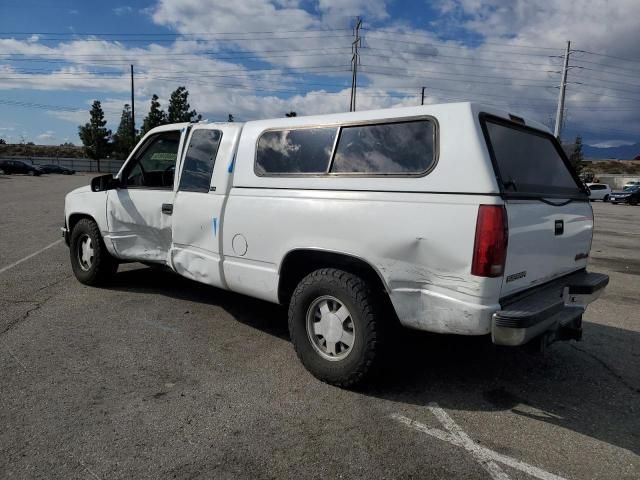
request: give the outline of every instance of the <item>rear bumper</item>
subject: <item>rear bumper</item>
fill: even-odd
[[[539,336],[548,333],[558,334],[563,328],[574,330],[574,338],[579,337],[581,330],[581,317],[589,303],[597,299],[609,282],[609,276],[602,274],[590,273],[583,270],[578,272],[562,277],[544,285],[525,291],[501,301],[502,309],[492,315],[491,331],[493,343],[500,345],[515,346],[522,345]]]

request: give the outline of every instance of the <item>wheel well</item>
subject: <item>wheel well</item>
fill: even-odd
[[[75,213],[76,214],[71,214],[69,217],[69,224],[67,227],[69,234],[70,235],[73,230],[73,229],[78,222],[82,219],[88,219],[94,221],[96,220],[91,216],[87,214]]]
[[[281,304],[288,304],[295,288],[306,275],[320,268],[339,268],[359,276],[365,280],[375,289],[387,294],[387,289],[379,273],[367,262],[357,257],[346,254],[309,249],[293,250],[287,254],[281,264],[278,289],[278,297]]]

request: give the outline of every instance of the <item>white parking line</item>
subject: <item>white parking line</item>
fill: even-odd
[[[430,403],[428,408],[440,422],[446,430],[434,429],[399,414],[392,414],[391,418],[409,427],[438,439],[467,450],[490,475],[495,480],[510,480],[508,476],[497,463],[505,465],[542,480],[566,480],[565,478],[551,473],[508,456],[499,453],[477,444],[462,430],[446,412],[435,403]]]
[[[0,274],[14,267],[47,250],[55,246],[63,241],[63,238],[56,241],[33,253],[11,264],[0,269]]]

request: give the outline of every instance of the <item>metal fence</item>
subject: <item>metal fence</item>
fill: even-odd
[[[107,159],[100,160],[100,168],[98,171],[98,161],[86,158],[70,158],[48,157],[20,157],[0,156],[0,160],[19,160],[36,165],[54,164],[72,169],[79,172],[86,172],[117,173],[125,160]]]

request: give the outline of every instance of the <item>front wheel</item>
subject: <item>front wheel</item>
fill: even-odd
[[[638,206],[638,199],[634,198],[633,198],[629,200],[630,205],[636,206],[637,204]]]
[[[28,172],[28,176],[34,176],[35,174],[35,172],[31,170]]]
[[[379,363],[383,339],[382,330],[384,319],[382,314],[384,310],[373,290],[363,279],[353,274],[338,269],[326,268],[312,272],[301,281],[293,294],[289,308],[289,328],[291,339],[297,354],[303,364],[314,376],[327,383],[342,387],[353,387],[369,378]]]
[[[70,242],[70,258],[73,272],[75,276],[81,283],[92,286],[100,285],[106,281],[117,271],[118,265],[117,261],[110,255],[105,246],[97,224],[93,220],[87,219],[82,219],[77,222],[72,231]]]

